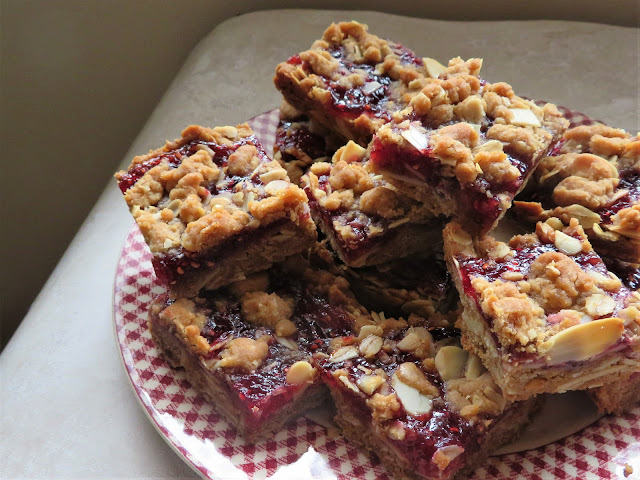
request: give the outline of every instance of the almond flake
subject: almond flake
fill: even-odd
[[[525,126],[541,127],[541,123],[535,114],[531,110],[527,109],[515,108],[510,109],[510,111],[513,115],[513,119],[510,123],[513,125],[527,127]]]
[[[574,255],[582,251],[582,243],[580,240],[570,236],[558,230],[555,234],[555,239],[554,243],[557,248],[564,253],[570,255]]]
[[[428,147],[428,137],[413,126],[410,126],[409,128],[401,132],[402,137],[414,146],[417,150],[422,151]]]

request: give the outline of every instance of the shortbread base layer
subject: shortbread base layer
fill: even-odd
[[[640,368],[635,374],[624,376],[622,379],[604,386],[587,391],[598,407],[600,411],[604,413],[621,415],[631,410],[640,403]]]
[[[456,471],[436,476],[423,476],[417,470],[417,466],[402,458],[391,443],[386,440],[386,435],[378,432],[368,418],[364,418],[360,410],[349,407],[350,401],[339,392],[331,391],[337,410],[335,420],[350,444],[355,445],[377,457],[386,468],[395,478],[417,480],[459,480],[468,476],[495,450],[517,437],[539,409],[543,400],[539,398],[533,398],[507,407],[507,411],[500,417],[494,420],[490,427],[485,431],[478,449],[473,452],[465,458],[463,466]]]
[[[219,413],[244,437],[250,441],[265,437],[269,433],[280,430],[284,424],[299,417],[307,410],[322,404],[329,399],[326,387],[319,382],[310,385],[306,388],[300,390],[289,404],[283,404],[277,413],[266,419],[259,419],[254,412],[247,411],[234,393],[230,391],[229,386],[221,376],[213,374],[203,366],[199,360],[177,336],[173,330],[152,319],[148,323],[152,338],[166,360],[174,368],[183,368],[188,381],[208,399]]]
[[[583,390],[597,387],[621,380],[634,372],[640,371],[640,350],[629,348],[602,354],[591,360],[551,366],[536,364],[518,363],[497,348],[492,333],[484,320],[467,299],[462,299],[465,309],[457,326],[462,330],[461,342],[465,350],[478,355],[502,390],[504,397],[511,401],[527,399],[532,396],[544,393],[561,393],[574,390]]]
[[[244,238],[238,238],[236,242],[229,245],[228,251],[221,251],[212,266],[207,266],[204,262],[198,270],[186,272],[176,284],[168,285],[172,297],[191,297],[197,295],[201,289],[214,290],[233,282],[244,279],[246,275],[256,272],[265,270],[275,263],[282,261],[291,255],[304,252],[313,246],[316,240],[315,226],[310,220],[301,226],[289,221],[283,224],[274,226],[257,235]]]

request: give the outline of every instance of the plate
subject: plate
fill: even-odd
[[[118,263],[114,284],[113,313],[115,333],[124,366],[138,401],[161,436],[201,477],[213,480],[247,479],[340,479],[393,480],[377,460],[349,445],[332,423],[330,409],[317,409],[289,424],[270,438],[254,443],[245,442],[214,409],[211,404],[190,385],[182,371],[171,369],[156,349],[146,326],[148,306],[152,299],[166,290],[156,282],[151,262],[151,254],[135,224],[127,236]],[[474,480],[501,479],[580,478],[585,479],[640,478],[640,407],[624,416],[598,418],[597,411],[585,395],[578,391],[562,395],[550,396],[541,413],[517,442],[505,447],[475,472]],[[267,151],[272,151],[278,111],[273,110],[248,121]],[[592,123],[587,116],[563,109],[574,125]],[[632,465],[635,473],[624,477],[624,464]]]

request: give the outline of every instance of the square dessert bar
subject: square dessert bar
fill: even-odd
[[[577,219],[572,219],[568,227],[556,218],[537,224],[535,233],[514,236],[507,244],[488,237],[474,239],[458,224],[452,221],[444,230],[445,257],[465,308],[458,324],[462,331],[462,343],[466,349],[479,356],[508,399],[524,399],[539,393],[553,393],[597,387],[619,380],[640,370],[640,293],[629,289],[610,271],[592,248]]]
[[[539,107],[534,103],[517,96],[510,85],[501,82],[490,84],[478,76],[483,61],[473,58],[465,62],[457,58],[451,60],[448,67],[436,78],[425,78],[420,82],[421,88],[404,109],[393,113],[392,121],[382,126],[372,139],[370,160],[374,172],[381,174],[400,191],[430,207],[433,214],[457,218],[470,232],[482,234],[491,230],[510,207],[513,199],[523,188],[541,159],[549,153],[569,125],[554,105],[549,104]]]
[[[633,136],[624,131],[599,124],[572,128],[565,133],[562,141],[552,153],[542,160],[523,196],[527,201],[516,201],[514,205],[517,211],[530,220],[538,221],[556,217],[566,222],[573,217],[579,220],[595,250],[603,257],[609,257],[627,262],[640,263],[640,135]]]
[[[533,398],[517,403],[508,402],[479,359],[459,347],[459,330],[448,328],[434,328],[427,324],[410,326],[406,322],[378,317],[375,324],[362,326],[358,334],[332,341],[329,351],[314,355],[315,364],[329,388],[337,409],[336,421],[351,444],[357,445],[377,456],[390,473],[399,478],[439,480],[461,478],[471,473],[491,452],[517,435],[537,409],[538,400]]]
[[[153,255],[153,266],[160,281],[169,285],[172,295],[193,296],[202,288],[213,289],[242,278],[247,274],[265,269],[275,262],[312,247],[316,239],[316,228],[311,218],[306,194],[289,180],[286,172],[275,160],[270,160],[247,123],[242,125],[212,128],[192,126],[185,129],[180,138],[144,155],[135,157],[127,171],[120,171],[116,175],[120,189]]]
[[[313,121],[283,100],[280,109],[279,121],[276,131],[273,158],[281,164],[287,171],[289,177],[292,182],[299,185],[301,176],[306,173],[310,165],[318,161],[329,161],[335,152],[343,143],[327,132]]]
[[[416,253],[441,250],[441,221],[431,215],[425,206],[401,193],[381,177],[370,170],[367,150],[350,140],[333,155],[332,162],[317,162],[311,165],[308,174],[302,177],[301,182],[308,197],[313,217],[342,262],[351,267],[380,264]]]
[[[203,291],[196,298],[157,299],[150,309],[149,329],[156,344],[171,366],[184,368],[188,380],[214,404],[216,409],[248,439],[254,439],[278,428],[287,421],[326,399],[326,391],[319,380],[316,369],[310,363],[312,353],[326,350],[330,339],[349,334],[353,325],[366,312],[350,294],[346,280],[319,269],[309,267],[301,256],[294,256],[264,272],[257,273],[213,292]]]
[[[356,22],[344,22],[331,25],[310,49],[292,57],[288,61],[277,65],[274,82],[289,104],[308,115],[329,130],[334,131],[347,140],[353,140],[361,145],[366,145],[378,128],[391,119],[391,113],[404,107],[420,79],[439,74],[441,66],[433,60],[417,58],[414,53],[397,43],[385,40],[368,33],[367,26]]]

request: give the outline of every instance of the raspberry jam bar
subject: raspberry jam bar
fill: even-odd
[[[158,279],[168,285],[174,296],[193,296],[202,288],[213,289],[242,278],[246,274],[262,270],[292,254],[304,251],[315,243],[316,229],[311,217],[305,193],[289,181],[286,171],[275,161],[269,159],[248,125],[243,124],[236,127],[206,128],[193,125],[184,130],[180,138],[142,156],[135,157],[127,171],[120,171],[116,175],[120,189],[153,255],[153,265]]]
[[[507,83],[489,84],[478,76],[482,61],[475,58],[464,62],[459,58],[450,60],[448,67],[436,78],[425,78],[421,84],[423,88],[411,98],[407,107],[393,114],[392,121],[382,126],[373,138],[370,159],[374,171],[381,174],[400,191],[432,208],[432,214],[455,217],[474,233],[485,233],[494,227],[510,206],[515,195],[522,189],[540,161],[561,137],[568,125],[555,106],[549,103],[540,108],[532,102],[518,97]]]
[[[341,145],[340,141],[335,141],[332,136],[319,127],[305,115],[301,113],[283,101],[280,110],[280,116],[275,138],[273,159],[279,162],[286,170],[291,181],[299,185],[301,176],[306,172],[311,164],[317,161],[328,161]]]
[[[326,350],[329,339],[347,334],[364,311],[349,292],[346,280],[322,270],[310,268],[301,257],[295,256],[265,272],[257,273],[214,292],[203,292],[196,298],[158,299],[150,309],[149,327],[155,343],[172,366],[184,367],[188,380],[212,401],[216,409],[246,437],[252,439],[274,430],[303,411],[320,403],[327,395],[318,378],[317,371],[310,363],[312,353]]]
[[[324,33],[322,39],[316,41],[309,50],[294,56],[277,66],[274,83],[289,103],[302,112],[306,113],[330,131],[334,131],[347,140],[353,140],[361,145],[366,145],[378,128],[391,119],[392,112],[403,108],[416,85],[414,81],[437,75],[440,71],[440,65],[429,59],[421,59],[400,44],[382,39],[369,33],[366,26],[355,22],[344,22],[331,25]]]
[[[458,223],[452,222],[444,230],[445,256],[464,305],[460,324],[463,346],[480,357],[509,399],[524,399],[539,393],[553,393],[597,387],[620,379],[640,370],[640,293],[627,288],[605,265],[591,247],[577,219],[572,219],[568,227],[556,218],[537,224],[536,233],[515,236],[507,244],[488,237],[473,240]]]
[[[595,250],[603,257],[609,257],[627,262],[640,263],[640,135],[633,136],[624,131],[599,124],[572,128],[566,132],[561,143],[552,154],[542,160],[532,179],[533,188],[524,192],[529,201],[518,201],[513,204],[523,216],[535,221],[556,217],[566,222],[573,217],[579,220]]]
[[[318,162],[311,165],[309,172],[301,180],[308,197],[314,219],[329,240],[333,249],[344,263],[352,268],[379,264],[419,252],[434,251],[441,247],[441,221],[433,217],[425,206],[400,193],[380,176],[371,171],[367,151],[352,141],[333,154],[332,163]]]
[[[336,421],[351,444],[357,445],[376,455],[389,471],[399,478],[423,479],[442,479],[461,478],[468,474],[494,450],[514,437],[526,424],[536,409],[537,399],[513,403],[506,401],[497,385],[476,356],[470,355],[458,346],[459,332],[453,329],[418,326],[408,326],[406,322],[376,317],[376,322],[360,327],[359,334],[333,340],[329,352],[316,354],[314,358],[323,379],[328,385],[337,409]]]

